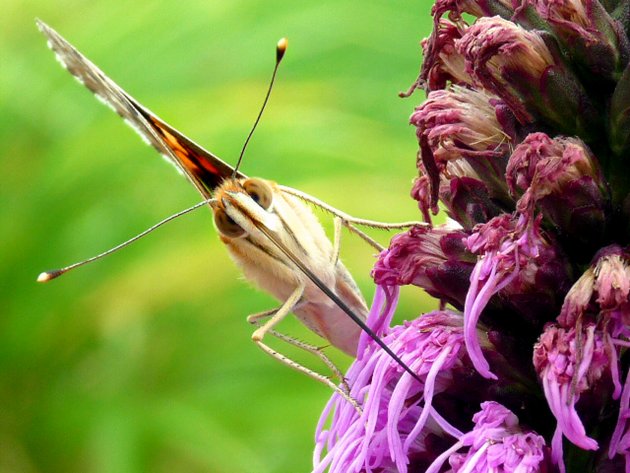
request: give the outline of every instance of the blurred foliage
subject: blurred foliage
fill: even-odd
[[[173,223],[113,256],[42,286],[34,282],[39,271],[83,259],[112,246],[198,200],[195,190],[58,65],[33,23],[36,16],[49,23],[145,105],[226,160],[233,163],[260,105],[273,64],[274,44],[284,34],[291,41],[268,111],[249,148],[242,171],[300,188],[356,216],[387,221],[421,218],[409,194],[416,150],[414,135],[406,120],[421,97],[401,101],[396,95],[414,80],[420,62],[419,40],[429,32],[429,2],[414,0],[280,2],[244,0],[161,2],[4,0],[0,24],[0,135],[2,142],[0,201],[0,472],[293,472],[309,470],[315,424],[330,393],[325,387],[267,357],[250,342],[251,327],[245,322],[245,315],[273,307],[276,302],[245,284],[215,235],[209,212],[202,210]],[[370,248],[347,233],[342,242],[342,255],[370,301],[374,289],[368,274],[374,259]],[[397,316],[408,319],[433,306],[418,290],[407,292]],[[309,340],[316,339],[294,321],[287,321],[282,330]],[[351,360],[336,353],[335,358],[344,368]],[[385,245],[391,235],[376,233]]]

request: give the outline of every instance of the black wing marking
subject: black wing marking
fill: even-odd
[[[47,38],[49,45],[63,66],[102,101],[113,109],[129,124],[135,129],[140,136],[171,162],[186,176],[205,198],[209,198],[218,185],[225,179],[231,177],[234,171],[232,167],[167,124],[134,99],[54,30],[38,19],[37,26]],[[237,172],[236,177],[245,177],[242,173]]]

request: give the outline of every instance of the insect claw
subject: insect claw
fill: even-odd
[[[265,331],[260,328],[253,332],[251,337],[254,342],[261,342],[264,337]]]

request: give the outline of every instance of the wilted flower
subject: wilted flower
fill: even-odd
[[[449,17],[459,18],[462,13],[466,13],[477,17],[498,15],[508,19],[514,14],[515,1],[511,0],[437,0],[432,10],[432,15],[437,19],[447,12]]]
[[[624,0],[437,0],[433,9],[435,30],[423,44],[426,57],[415,88],[422,87],[429,95],[411,116],[418,140],[417,176],[411,193],[428,223],[441,206],[455,222],[431,227],[415,227],[394,237],[375,265],[373,275],[379,289],[367,322],[383,335],[383,339],[418,376],[418,381],[392,361],[378,346],[362,335],[357,358],[346,375],[352,395],[363,408],[361,413],[335,393],[327,406],[317,431],[316,472],[543,473],[588,472],[607,473],[630,470],[630,169],[630,71],[629,60],[630,4]],[[396,305],[398,285],[417,285],[437,299],[440,309],[388,329]]]
[[[465,248],[464,239],[467,235],[460,229],[444,225],[436,227],[414,227],[407,232],[394,237],[389,249],[381,254],[373,270],[373,276],[377,284],[386,286],[415,285],[423,288],[431,295],[458,308],[463,308],[471,271],[474,265],[474,256]]]
[[[568,292],[557,320],[560,325],[568,328],[587,323],[594,323],[607,332],[622,345],[624,339],[630,339],[630,251],[617,245],[611,245],[600,250],[595,256],[591,265],[576,282]]]
[[[495,97],[482,91],[477,91],[459,86],[453,86],[449,89],[431,92],[425,102],[417,108],[410,120],[418,129],[417,134],[419,138],[425,136],[436,160],[446,166],[450,160],[479,157],[489,160],[500,158],[507,154],[512,138],[502,127],[497,117],[496,109],[502,106],[502,102]]]
[[[435,90],[444,88],[447,83],[466,85],[472,79],[466,72],[464,58],[456,49],[455,42],[461,38],[465,24],[460,21],[454,22],[447,19],[438,19],[432,36],[422,42],[425,58],[419,78],[406,95],[411,93],[416,87],[426,86],[427,90]]]
[[[606,391],[611,392],[610,399],[621,400],[616,425],[609,444],[609,458],[613,460],[618,454],[627,457],[626,463],[630,468],[630,376],[626,373],[626,380],[623,386],[619,369],[619,358],[624,349],[630,347],[630,257],[630,253],[617,245],[613,245],[599,250],[592,264],[569,291],[558,319],[558,324],[563,327],[568,327],[565,331],[572,333],[577,327],[586,326],[594,332],[595,343],[590,346],[582,340],[579,345],[580,352],[577,361],[585,365],[585,370],[578,376],[588,376],[579,380],[574,376],[570,380],[573,384],[569,394],[578,395],[601,377],[603,368],[609,371],[607,388],[598,390],[596,398],[601,398]],[[572,411],[571,422],[580,422],[577,412]],[[596,356],[589,355],[588,349],[600,351]],[[576,362],[575,354],[572,354],[572,363]],[[591,401],[589,409],[602,406],[594,406]],[[577,349],[573,346],[565,348]]]
[[[465,248],[464,239],[467,235],[460,229],[443,225],[435,227],[415,227],[393,238],[389,249],[381,254],[373,270],[373,277],[377,284],[387,286],[415,285],[423,288],[431,295],[458,308],[463,308],[470,277],[475,261],[474,255]]]
[[[461,14],[466,13],[477,17],[498,15],[509,19],[514,12],[511,0],[486,0],[482,1],[474,0],[437,0],[432,9],[432,14],[434,18],[434,28],[431,36],[422,42],[424,59],[420,75],[409,94],[417,87],[423,87],[429,91],[445,88],[447,82],[461,85],[466,84],[473,85],[474,78],[466,72],[464,58],[455,46],[455,41],[459,39],[468,26],[462,19]],[[448,18],[443,17],[448,11]]]
[[[531,133],[515,149],[510,158],[507,168],[506,179],[512,195],[523,194],[519,202],[519,211],[526,212],[529,207],[533,206],[541,210],[548,224],[556,228],[560,239],[570,235],[569,241],[562,242],[567,251],[584,255],[585,246],[594,251],[601,242],[606,230],[606,215],[610,207],[610,198],[607,184],[600,169],[599,164],[587,146],[577,138],[556,137],[552,139],[544,133]]]
[[[444,202],[451,216],[458,219],[466,229],[477,223],[481,214],[490,217],[502,210],[496,206],[512,208],[514,204],[509,195],[504,176],[512,142],[515,136],[515,119],[504,103],[496,97],[485,92],[454,85],[448,89],[429,92],[428,100],[416,109],[409,121],[416,126],[420,149],[419,170],[426,179],[427,191],[420,201],[425,214],[431,209],[435,212],[435,204],[438,198]],[[473,207],[470,202],[484,205],[481,209]],[[464,193],[462,189],[476,191]]]
[[[453,85],[450,89],[431,92],[426,100],[411,117],[410,122],[417,127],[417,134],[422,153],[422,163],[427,171],[437,167],[444,176],[472,177],[492,185],[490,189],[492,197],[509,201],[504,175],[510,148],[513,123],[509,122],[503,124],[499,122],[500,113],[506,106],[497,98],[484,92]],[[427,164],[427,159],[432,159],[434,163]]]

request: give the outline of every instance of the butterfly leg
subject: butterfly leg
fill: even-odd
[[[431,226],[425,222],[414,221],[393,223],[382,222],[365,219],[361,219],[353,217],[346,213],[310,195],[293,188],[285,186],[278,186],[282,191],[308,202],[340,218],[344,222],[344,226],[348,226],[349,224],[389,230],[407,228],[414,226]],[[355,228],[354,232],[361,236]],[[363,234],[368,238],[367,235]]]
[[[265,352],[282,363],[328,386],[339,394],[361,413],[361,409],[358,403],[349,394],[349,387],[345,381],[343,374],[323,352],[321,348],[303,342],[273,330],[273,327],[287,315],[299,300],[303,292],[304,287],[298,287],[285,303],[279,308],[251,315],[247,318],[248,322],[259,327],[252,336],[252,340]],[[319,357],[331,370],[335,378],[339,379],[343,387],[338,386],[328,377],[322,375],[296,362],[263,343],[263,337],[267,333]],[[261,319],[270,318],[264,324]]]
[[[380,252],[386,249],[367,234],[350,223],[349,223],[339,216],[335,216],[333,221],[334,225],[333,250],[331,260],[335,265],[338,263],[340,254],[341,236],[341,231],[344,226],[352,232],[356,234],[379,252]]]
[[[299,284],[294,291],[280,307],[269,315],[270,318],[263,324],[256,329],[252,335],[252,340],[256,343],[261,342],[267,332],[285,318],[299,301],[303,294],[305,288],[304,284]]]
[[[386,248],[379,243],[364,232],[356,227],[354,224],[340,216],[334,216],[334,227],[333,250],[332,260],[335,265],[338,261],[340,253],[341,231],[341,227],[346,227],[351,232],[356,234],[379,252],[384,251]],[[395,224],[382,224],[384,225],[388,225],[388,227],[380,227],[388,229],[397,228],[408,228],[410,222]]]
[[[279,332],[275,330],[271,329],[267,333],[289,344],[304,350],[320,358],[325,365],[330,369],[336,379],[337,378],[342,385],[345,393],[349,393],[350,390],[342,372],[330,359],[323,351],[323,347],[319,347],[312,345]],[[270,310],[248,316],[247,321],[252,324],[260,327],[262,324],[261,319],[269,317],[275,313],[277,309]]]
[[[342,220],[342,224],[350,231],[357,235],[373,247],[380,252],[385,250],[386,248],[384,247],[364,232],[346,220]],[[341,217],[336,217],[339,218]]]

